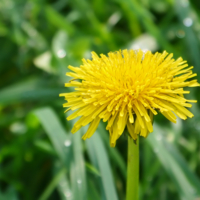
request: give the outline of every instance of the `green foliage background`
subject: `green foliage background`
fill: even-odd
[[[0,7],[0,200],[112,200],[125,200],[126,177],[127,135],[122,136],[118,141],[116,148],[109,148],[109,137],[102,123],[92,138],[83,142],[80,137],[85,132],[84,128],[74,135],[69,132],[74,122],[67,122],[62,105],[65,101],[57,95],[68,90],[63,83],[70,80],[64,75],[68,70],[67,65],[79,66],[83,57],[90,58],[90,52],[105,53],[126,48],[141,48],[161,52],[165,50],[173,52],[175,58],[182,56],[189,64],[195,66],[194,71],[200,75],[200,4],[198,0],[81,0],[0,0]],[[178,119],[177,124],[172,124],[160,115],[155,118],[154,131],[148,138],[140,140],[140,199],[157,200],[196,200],[200,199],[200,113],[199,102],[191,108],[196,117],[183,121]],[[190,89],[189,99],[200,99],[199,88]]]

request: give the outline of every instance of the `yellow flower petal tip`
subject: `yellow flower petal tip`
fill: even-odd
[[[70,120],[81,116],[72,129],[73,134],[83,126],[90,124],[88,129],[83,138],[84,140],[91,137],[96,130],[101,119],[107,123],[107,129],[110,135],[110,145],[114,147],[118,138],[122,135],[126,127],[131,137],[136,140],[139,135],[147,137],[149,133],[153,131],[153,117],[159,111],[168,119],[172,122],[176,123],[176,118],[175,114],[182,119],[186,119],[194,116],[186,107],[191,107],[190,102],[197,102],[194,100],[188,100],[183,96],[189,92],[182,89],[185,87],[195,87],[200,85],[196,80],[190,80],[196,75],[190,70],[194,67],[188,67],[188,63],[181,58],[176,60],[172,58],[174,54],[169,54],[165,51],[162,53],[156,53],[154,55],[150,50],[144,53],[141,49],[136,50],[126,50],[108,53],[108,56],[102,54],[99,56],[94,52],[92,52],[92,60],[87,60],[83,59],[83,64],[79,67],[68,66],[71,71],[66,74],[74,79],[64,85],[67,87],[75,87],[74,92],[60,94],[60,96],[64,96],[67,101],[63,106],[69,108],[65,111],[72,110],[77,110],[66,119]]]

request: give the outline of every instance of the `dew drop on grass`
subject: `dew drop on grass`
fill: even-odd
[[[61,49],[57,51],[57,56],[60,58],[64,58],[66,55],[66,51],[62,49]]]
[[[66,140],[64,143],[65,146],[68,147],[71,145],[71,141],[70,140]]]
[[[193,20],[190,18],[188,17],[183,20],[183,24],[187,27],[191,27],[193,23]]]

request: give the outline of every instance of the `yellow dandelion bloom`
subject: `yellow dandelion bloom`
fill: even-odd
[[[191,107],[190,102],[197,102],[194,100],[188,100],[183,95],[190,93],[182,88],[187,87],[191,87],[200,86],[197,80],[189,80],[197,75],[192,72],[192,67],[188,67],[188,64],[181,58],[173,59],[173,54],[169,54],[165,51],[162,53],[153,54],[150,50],[145,53],[140,50],[126,50],[108,53],[108,56],[101,54],[100,57],[94,52],[92,52],[92,60],[87,60],[83,59],[83,64],[79,67],[75,67],[69,66],[69,69],[74,72],[68,72],[66,75],[73,78],[70,82],[65,84],[66,87],[75,87],[75,91],[68,93],[59,94],[64,97],[68,102],[62,105],[69,108],[65,111],[71,110],[75,112],[66,118],[70,120],[80,117],[72,129],[73,134],[83,126],[90,124],[86,133],[84,134],[83,139],[90,138],[96,130],[101,119],[107,123],[106,129],[110,132],[110,145],[114,147],[117,139],[121,136],[126,126],[131,137],[136,140],[139,135],[147,137],[149,133],[153,131],[152,121],[153,115],[157,115],[158,111],[162,113],[166,118],[175,123],[176,121],[176,115],[184,120],[188,117],[193,117],[193,115],[186,107]]]

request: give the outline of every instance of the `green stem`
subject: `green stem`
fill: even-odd
[[[128,153],[127,170],[127,181],[126,196],[126,200],[138,200],[139,198],[139,138],[138,136],[137,143],[136,145],[133,140],[129,135],[128,140]]]

